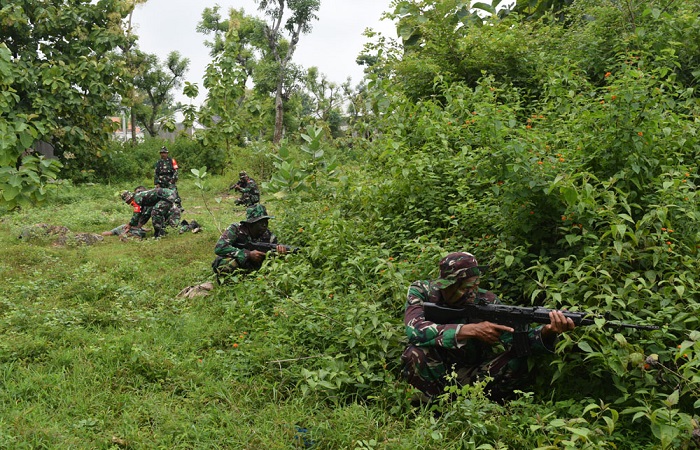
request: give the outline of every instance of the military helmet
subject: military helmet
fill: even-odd
[[[124,202],[128,203],[133,198],[133,194],[129,191],[125,191],[121,193],[121,197]]]
[[[479,265],[475,257],[471,253],[465,252],[453,252],[441,259],[439,263],[440,273],[439,279],[435,280],[434,284],[443,289],[448,287],[460,280],[476,276],[481,276],[487,270],[488,266],[484,265]]]
[[[257,204],[250,207],[246,210],[246,219],[242,222],[250,223],[254,223],[260,220],[274,218],[274,216],[267,215],[266,207],[261,204]]]
[[[168,149],[164,146],[160,149],[160,153],[169,153]]]

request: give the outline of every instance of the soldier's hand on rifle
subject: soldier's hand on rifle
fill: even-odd
[[[287,252],[287,248],[283,245],[277,245],[277,246],[276,250],[278,254],[286,254]]]
[[[457,341],[463,341],[467,339],[477,339],[489,344],[494,344],[498,342],[500,337],[503,332],[514,332],[514,329],[510,327],[486,321],[477,323],[467,324],[462,326],[457,335]]]
[[[248,253],[248,257],[254,262],[261,262],[265,259],[266,253],[261,251],[256,250],[252,250]]]
[[[575,325],[572,319],[565,317],[561,311],[551,311],[549,314],[550,320],[550,324],[545,325],[542,329],[542,336],[544,337],[549,336],[553,334],[560,334],[566,331],[574,330]]]

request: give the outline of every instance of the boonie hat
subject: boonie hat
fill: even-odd
[[[480,276],[489,268],[486,265],[480,266],[472,253],[464,252],[452,252],[439,261],[440,274],[440,278],[434,281],[435,285],[442,289],[450,286],[459,280],[476,276]]]
[[[121,193],[121,196],[122,200],[128,203],[133,197],[133,194],[129,191],[125,191]]]
[[[247,176],[247,173],[244,171],[240,171],[239,173],[239,177]]]
[[[254,223],[260,220],[274,218],[274,216],[267,215],[266,208],[261,204],[257,204],[250,207],[246,210],[246,220],[242,222],[250,223]]]
[[[168,149],[164,146],[160,149],[160,153],[169,153]]]

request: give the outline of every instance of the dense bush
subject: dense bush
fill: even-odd
[[[65,156],[65,166],[61,173],[62,178],[71,180],[75,183],[97,182],[102,183],[118,183],[131,182],[135,180],[152,179],[154,166],[159,157],[159,151],[164,145],[168,148],[170,156],[176,159],[181,170],[181,175],[189,173],[189,169],[206,166],[211,173],[222,173],[227,163],[227,156],[222,149],[204,147],[201,142],[184,135],[179,135],[173,142],[158,138],[149,138],[135,145],[129,142],[124,143],[116,141],[111,141],[106,149],[100,152],[90,161],[79,161]]]

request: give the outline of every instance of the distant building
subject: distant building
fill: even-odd
[[[125,116],[120,117],[110,117],[110,119],[113,123],[117,123],[120,127],[112,133],[112,140],[118,140],[124,142],[132,139],[132,132],[131,125],[130,121]],[[136,138],[139,142],[144,140],[144,134],[140,127],[137,126],[135,129],[136,133]]]
[[[186,135],[192,137],[197,129],[201,129],[196,127],[188,127],[186,128],[182,122],[176,122],[175,125],[175,130],[171,132],[172,131],[167,131],[161,128],[157,133],[158,137],[165,139],[171,142],[173,142],[177,136],[185,134]]]

